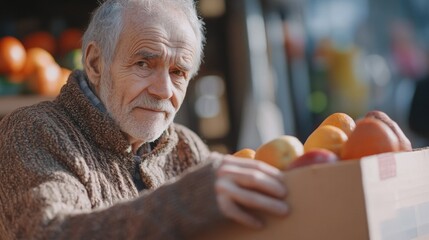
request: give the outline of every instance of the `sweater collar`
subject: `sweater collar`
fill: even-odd
[[[101,101],[96,95],[91,88],[86,77],[82,74],[77,77],[76,78],[82,91],[92,104],[93,105],[99,110],[103,113],[105,113],[108,111],[107,110],[104,105]]]
[[[62,89],[60,95],[54,100],[62,106],[63,106],[70,117],[86,137],[88,139],[94,142],[99,148],[110,150],[127,155],[131,154],[131,146],[126,136],[115,122],[109,115],[107,111],[103,111],[97,107],[84,92],[81,87],[80,82],[85,81],[86,83],[86,77],[83,71],[79,70],[74,70],[65,85]],[[157,143],[153,152],[153,154],[158,155],[171,150],[178,141],[178,137],[174,129],[174,124],[171,124],[167,130],[162,134],[160,138],[156,140]],[[94,97],[96,95],[91,92]]]

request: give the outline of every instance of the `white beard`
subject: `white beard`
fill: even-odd
[[[121,105],[121,97],[113,93],[111,77],[106,77],[102,80],[106,81],[100,86],[100,99],[104,104],[108,112],[118,125],[123,132],[135,139],[145,142],[151,142],[159,138],[168,127],[172,123],[176,113],[176,110],[170,100],[160,100],[148,94],[141,94],[128,105],[124,106]],[[133,113],[136,107],[143,107],[143,108],[160,110],[165,112],[164,117],[143,117],[139,119]]]

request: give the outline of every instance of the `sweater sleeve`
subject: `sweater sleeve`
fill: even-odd
[[[49,239],[187,239],[191,238],[196,234],[198,230],[202,230],[214,223],[216,218],[221,219],[218,210],[212,207],[216,205],[212,191],[207,191],[207,184],[211,184],[212,173],[210,164],[182,178],[176,182],[166,184],[151,192],[147,192],[141,196],[134,200],[121,202],[109,207],[92,211],[70,211],[67,213],[58,213],[54,220],[43,230]],[[195,189],[190,192],[189,189]],[[207,193],[209,197],[205,196]]]
[[[173,179],[155,190],[148,191],[133,199],[120,202],[101,208],[93,209],[86,189],[75,175],[55,159],[56,154],[62,154],[44,147],[46,143],[37,145],[37,141],[25,140],[26,136],[21,136],[13,130],[2,130],[0,137],[0,154],[2,161],[0,168],[0,235],[6,239],[187,239],[191,238],[200,231],[224,219],[217,206],[214,190],[214,174],[215,162],[222,156],[214,153],[208,157],[213,160],[189,170],[177,179]],[[21,129],[20,134],[31,131],[37,131],[37,126],[27,129]],[[17,140],[22,143],[29,143],[25,146],[17,146]],[[11,142],[6,144],[5,139],[15,139]],[[2,127],[9,128],[6,120]]]

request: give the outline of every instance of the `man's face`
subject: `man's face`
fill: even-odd
[[[148,17],[141,14],[126,14],[124,21],[124,28],[121,34],[110,69],[105,69],[102,75],[102,82],[99,94],[108,111],[117,122],[122,130],[130,136],[130,141],[149,142],[158,138],[173,120],[183,101],[197,55],[197,42],[196,37],[184,14],[173,12]]]

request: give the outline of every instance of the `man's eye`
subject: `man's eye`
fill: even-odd
[[[137,62],[137,65],[141,67],[147,67],[148,65],[149,64],[145,61],[141,61]]]
[[[177,76],[184,77],[186,76],[185,72],[177,69],[178,70],[172,70],[171,73]]]

